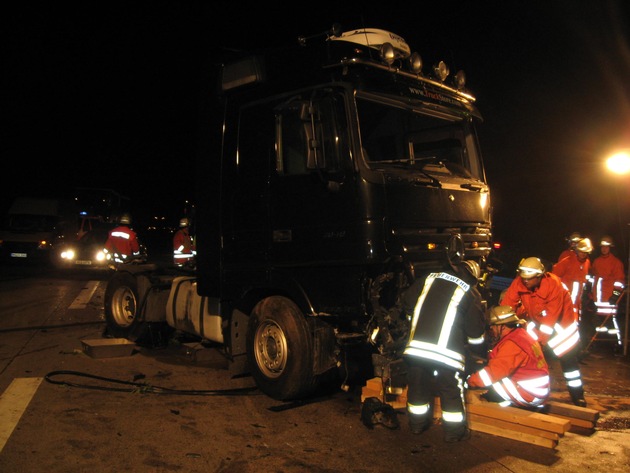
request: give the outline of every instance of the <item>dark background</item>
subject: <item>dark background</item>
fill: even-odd
[[[493,202],[496,239],[519,256],[535,255],[554,260],[565,245],[564,237],[577,230],[597,241],[604,234],[612,234],[617,242],[616,253],[625,259],[630,218],[630,177],[614,177],[604,169],[604,159],[615,147],[630,147],[630,3],[622,0],[489,1],[390,2],[367,6],[368,2],[222,2],[164,1],[24,3],[6,10],[3,22],[3,54],[5,137],[2,141],[2,211],[15,195],[56,193],[76,187],[110,187],[132,198],[138,209],[177,222],[186,199],[193,199],[200,94],[209,64],[219,63],[227,52],[293,44],[299,36],[322,32],[338,21],[344,30],[365,27],[386,29],[401,35],[429,66],[443,58],[453,71],[463,69],[485,120],[479,131]]]

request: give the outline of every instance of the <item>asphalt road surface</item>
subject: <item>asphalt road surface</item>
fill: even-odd
[[[0,473],[57,472],[188,472],[284,472],[288,473],[371,472],[573,472],[630,472],[630,360],[614,356],[610,346],[597,346],[582,367],[589,406],[602,411],[596,431],[588,435],[567,432],[554,450],[477,432],[467,442],[444,444],[439,424],[420,436],[410,434],[403,411],[398,414],[400,428],[394,431],[379,424],[370,430],[360,422],[360,389],[336,392],[304,403],[283,404],[260,393],[249,376],[234,377],[219,349],[182,340],[160,350],[132,349],[127,356],[95,357],[84,350],[84,342],[103,340],[103,294],[108,276],[107,272],[67,272],[10,266],[0,269]],[[553,399],[569,399],[554,362]]]

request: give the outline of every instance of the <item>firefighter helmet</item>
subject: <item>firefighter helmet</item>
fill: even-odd
[[[518,269],[518,274],[524,279],[529,279],[535,277],[541,276],[544,272],[545,268],[543,264],[539,258],[535,257],[530,257],[526,258],[523,258],[519,264]]]
[[[123,213],[125,214],[122,214],[119,220],[119,223],[123,225],[130,225],[132,221],[131,215],[127,213]]]
[[[605,236],[603,236],[600,243],[600,246],[606,246],[613,247],[614,245],[613,238],[607,235]]]
[[[184,228],[184,227],[188,227],[190,223],[189,222],[188,218],[181,218],[179,222],[179,227]]]
[[[580,252],[589,253],[593,252],[593,246],[589,238],[582,238],[577,244],[575,249]]]
[[[577,243],[582,237],[579,232],[572,232],[566,240],[572,243]]]
[[[493,325],[516,324],[523,325],[527,322],[525,320],[518,317],[515,312],[511,306],[503,305],[495,306],[490,309],[488,313],[488,324]]]
[[[481,277],[481,269],[479,265],[476,261],[472,260],[465,260],[460,264],[476,279],[474,280],[479,280]]]

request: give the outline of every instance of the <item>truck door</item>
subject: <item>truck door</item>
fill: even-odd
[[[359,219],[354,194],[352,165],[349,147],[348,125],[342,94],[331,89],[305,93],[294,97],[276,106],[275,111],[276,143],[276,161],[270,177],[270,193],[271,253],[274,264],[305,265],[324,262],[347,261],[355,248],[356,230]]]

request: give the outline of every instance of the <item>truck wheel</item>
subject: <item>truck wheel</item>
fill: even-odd
[[[140,343],[145,342],[149,333],[149,324],[143,321],[140,312],[140,308],[141,300],[139,296],[137,280],[134,276],[126,272],[115,272],[109,282],[105,292],[105,298],[104,302],[107,333],[111,336],[118,338],[125,338],[132,341]]]
[[[284,297],[272,296],[260,301],[253,310],[249,320],[247,334],[247,357],[251,373],[259,389],[272,398],[279,400],[299,399],[305,397],[315,389],[316,381],[313,371],[313,341],[305,317],[292,301]]]

